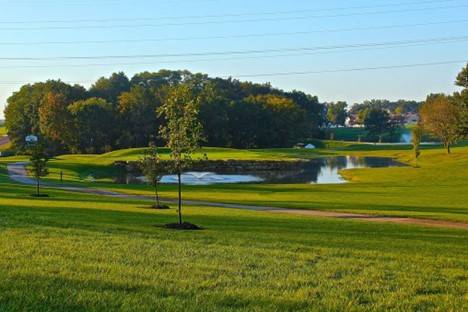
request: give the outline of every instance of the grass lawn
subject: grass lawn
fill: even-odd
[[[419,168],[412,167],[350,170],[342,172],[352,183],[341,185],[255,185],[249,184],[201,186],[185,186],[184,195],[186,199],[292,208],[313,209],[364,213],[397,216],[406,216],[468,222],[468,146],[453,149],[453,155],[447,155],[443,149],[432,147],[425,148],[419,161]],[[58,171],[64,171],[67,182],[79,182],[84,185],[115,190],[128,193],[145,194],[152,194],[151,188],[143,185],[116,185],[104,179],[95,183],[82,182],[90,174],[108,173],[113,169],[109,166],[114,160],[130,159],[137,160],[141,151],[135,150],[126,150],[98,156],[62,156],[52,162],[50,179],[56,181],[59,176]],[[205,149],[210,159],[231,158],[254,159],[287,159],[335,155],[365,155],[393,157],[409,164],[414,164],[409,146],[336,145],[330,149],[320,149],[312,151],[288,149],[243,151],[220,149]],[[176,198],[176,186],[162,186],[162,196]]]
[[[154,226],[176,221],[175,210],[161,211],[148,210],[142,202],[48,190],[51,199],[32,199],[33,188],[10,183],[6,176],[4,163],[0,163],[0,300],[0,311],[98,311],[314,311],[462,311],[468,309],[468,233],[464,231],[391,224],[378,224],[340,219],[305,218],[218,208],[186,207],[186,219],[207,228],[199,232],[180,232],[167,230]],[[442,189],[454,187],[445,179],[438,184]],[[365,187],[362,191],[365,197],[373,193]],[[360,172],[355,178],[362,179],[367,175]],[[290,187],[285,187],[282,193],[288,193]],[[318,187],[317,193],[325,192]]]
[[[0,126],[0,136],[6,135],[7,132],[5,126],[1,125]]]
[[[329,132],[334,134],[333,135],[335,140],[354,141],[358,141],[360,135],[362,140],[366,140],[365,139],[368,134],[368,131],[364,128],[353,128],[343,127],[341,128],[333,128],[329,129]]]
[[[360,136],[362,141],[364,141],[368,139],[369,132],[364,128],[358,128],[343,127],[339,128],[331,128],[327,130],[330,132],[329,137],[332,132],[335,140],[348,141],[358,141]],[[405,133],[410,133],[411,126],[407,126],[399,129],[398,128],[397,132],[394,139],[393,137],[393,142],[395,142],[395,137],[397,142],[401,135]],[[384,139],[390,139],[388,134],[384,135]]]

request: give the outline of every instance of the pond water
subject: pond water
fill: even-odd
[[[204,185],[221,184],[244,183],[261,183],[284,184],[331,184],[346,183],[346,181],[338,172],[344,169],[369,168],[380,168],[400,166],[404,165],[390,158],[372,157],[360,157],[344,156],[342,157],[331,157],[314,159],[305,162],[293,170],[250,171],[240,172],[236,174],[217,172],[185,172],[182,176],[182,183],[188,185]],[[132,177],[128,176],[123,179],[119,179],[124,183],[145,183],[144,177]],[[178,182],[176,175],[166,175],[161,178],[161,183],[166,184],[174,184]]]

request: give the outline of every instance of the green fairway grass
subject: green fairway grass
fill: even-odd
[[[410,165],[406,167],[346,170],[341,173],[352,183],[336,185],[309,185],[305,184],[283,185],[249,184],[232,185],[184,186],[184,198],[196,200],[291,208],[313,209],[395,216],[425,218],[468,222],[468,146],[455,148],[450,156],[440,147],[425,147],[416,168],[410,146],[377,146],[362,144],[336,144],[330,149],[305,150],[285,149],[244,151],[220,149],[206,149],[210,159],[289,159],[337,155],[377,156],[391,157]],[[86,176],[93,175],[108,174],[113,170],[110,164],[116,160],[137,160],[142,150],[125,150],[97,156],[61,156],[51,162],[51,173],[48,179],[57,183],[60,171],[64,172],[66,182],[87,186],[109,189],[125,193],[138,194],[152,194],[152,189],[144,185],[118,185],[111,183],[110,179],[98,179],[96,183],[86,183]],[[176,186],[166,185],[161,187],[161,195],[168,198],[176,198]]]
[[[331,128],[327,130],[329,132],[328,136],[333,135],[335,140],[346,141],[353,141],[357,142],[361,136],[361,140],[364,141],[368,139],[369,133],[364,127],[350,128],[352,127],[339,127],[337,128]],[[392,142],[398,142],[398,139],[402,134],[410,132],[411,126],[405,126],[407,127],[402,127],[396,130],[396,134],[393,138]],[[388,134],[383,136],[388,140]]]
[[[5,126],[4,126],[0,124],[0,136],[6,135],[7,132]]]
[[[186,220],[202,226],[206,229],[198,232],[181,232],[166,230],[158,226],[177,220],[175,210],[163,211],[149,210],[144,202],[48,190],[49,199],[34,199],[29,196],[34,188],[11,183],[6,176],[5,163],[0,164],[0,311],[320,311],[462,311],[468,309],[468,238],[467,231],[419,227],[410,225],[378,224],[340,219],[307,218],[218,208],[185,207]],[[363,189],[364,197],[370,192]],[[439,185],[447,185],[444,179]]]
[[[364,128],[356,128],[342,127],[340,128],[333,128],[329,129],[330,133],[333,133],[334,137],[335,140],[352,141],[358,141],[360,135],[363,141],[364,140],[368,134],[368,131]]]

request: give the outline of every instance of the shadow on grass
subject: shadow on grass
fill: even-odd
[[[194,207],[187,209],[184,219],[208,229],[197,233],[180,231],[169,231],[154,227],[177,221],[176,212],[137,210],[133,211],[101,210],[90,207],[86,208],[70,208],[66,207],[46,208],[42,207],[32,208],[10,205],[0,205],[0,230],[10,228],[44,231],[49,234],[52,229],[59,231],[74,229],[73,235],[82,235],[86,233],[93,235],[143,236],[177,240],[182,239],[209,241],[215,240],[222,244],[251,245],[253,240],[256,244],[283,244],[287,246],[294,244],[327,248],[335,247],[340,248],[344,246],[358,250],[376,250],[399,248],[403,245],[410,249],[419,247],[410,245],[418,241],[432,244],[431,248],[445,248],[452,243],[457,246],[461,244],[468,248],[465,231],[390,224],[378,224],[352,220],[294,217],[264,213],[243,213],[217,208],[216,215],[211,211]],[[383,248],[381,242],[386,242]]]

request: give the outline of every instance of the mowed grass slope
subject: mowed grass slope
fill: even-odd
[[[11,183],[6,176],[4,163],[0,165],[0,304],[1,311],[33,310],[38,311],[62,310],[71,311],[346,311],[462,311],[468,309],[468,240],[466,231],[329,219],[317,219],[215,208],[185,207],[186,220],[205,226],[205,230],[198,232],[181,232],[166,230],[157,226],[176,220],[176,210],[158,211],[146,209],[148,203],[50,190],[51,199],[31,199],[32,188]]]
[[[398,216],[406,216],[468,222],[468,146],[453,149],[453,153],[449,155],[441,148],[428,147],[424,149],[416,167],[411,150],[406,146],[339,145],[335,147],[330,149],[321,149],[310,151],[287,149],[243,151],[236,150],[214,149],[212,153],[208,153],[210,159],[223,158],[236,158],[279,159],[286,160],[290,159],[334,155],[347,155],[392,157],[409,164],[409,167],[349,170],[341,172],[351,183],[340,185],[267,185],[257,184],[194,186],[184,186],[184,199],[292,208],[327,210]],[[141,151],[127,150],[112,153],[113,157],[108,154],[98,156],[63,156],[53,161],[50,179],[56,181],[59,176],[58,171],[64,170],[68,182],[82,182],[87,175],[109,174],[112,170],[111,163],[116,160],[128,159],[129,155],[137,160]],[[104,179],[97,183],[81,183],[84,185],[109,189],[132,194],[152,194],[152,188],[142,185],[118,185],[110,183],[110,179]],[[168,198],[176,198],[176,186],[162,186],[161,194]],[[89,162],[85,161],[89,157]]]

